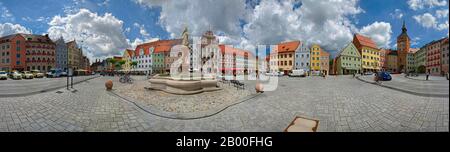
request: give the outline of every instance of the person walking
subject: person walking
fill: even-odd
[[[379,77],[379,75],[377,71],[374,75],[375,76],[374,79],[376,83],[376,84],[380,84]]]
[[[428,82],[429,78],[430,72],[427,72],[426,75],[426,79]]]
[[[446,75],[447,80],[449,80],[449,72],[447,72]]]

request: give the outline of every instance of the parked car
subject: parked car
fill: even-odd
[[[33,79],[34,77],[34,75],[29,71],[24,71],[20,74],[22,74],[22,78],[27,79]]]
[[[378,72],[377,75],[378,76],[378,80],[383,81],[391,81],[392,79],[391,75],[389,74],[391,73],[386,72],[382,71],[384,72]]]
[[[52,69],[48,72],[47,73],[47,77],[52,78],[62,77],[61,76],[61,75],[63,71],[60,69]]]
[[[306,77],[306,72],[302,69],[298,69],[300,70],[293,70],[291,71],[293,72],[289,73],[289,77]]]
[[[32,70],[31,73],[33,74],[34,78],[43,78],[45,76],[44,73],[43,73],[38,70]]]
[[[10,78],[16,80],[22,79],[22,74],[21,74],[17,71],[13,71],[12,73],[11,71]]]
[[[0,71],[0,80],[5,80],[9,77],[8,76],[7,72],[3,71]]]
[[[365,72],[364,75],[373,75],[375,73],[371,72]]]
[[[285,74],[282,72],[272,72],[270,73],[266,73],[266,75],[271,76],[282,76]]]
[[[67,72],[63,71],[60,76],[66,77],[67,76],[68,76]]]

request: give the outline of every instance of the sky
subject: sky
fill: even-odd
[[[408,29],[408,34],[412,41],[412,47],[418,48],[431,41],[448,36],[448,0],[0,0],[0,36],[16,33],[49,34],[50,38],[56,40],[62,37],[67,41],[76,40],[90,59],[104,58],[115,55],[121,55],[124,49],[133,48],[139,44],[160,39],[171,39],[180,37],[182,30],[187,27],[192,36],[199,36],[207,30],[211,28],[218,37],[221,43],[248,50],[254,50],[256,45],[274,45],[280,42],[298,40],[308,45],[319,44],[334,56],[351,41],[354,33],[360,33],[373,39],[380,48],[396,48],[396,38],[401,32],[401,27],[404,20]]]

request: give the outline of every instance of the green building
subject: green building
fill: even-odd
[[[152,65],[153,71],[156,73],[163,73],[165,68],[164,69],[165,61],[164,62],[165,58],[164,52],[156,52],[158,53],[154,53],[152,57],[153,64]]]
[[[425,45],[424,47],[420,48],[418,51],[414,53],[414,64],[415,72],[421,73],[425,73],[425,69],[426,63],[427,53]]]
[[[406,66],[407,73],[414,73],[416,71],[415,68],[414,53],[412,52],[408,52],[406,58],[407,59]]]
[[[349,43],[346,47],[344,47],[336,58],[336,74],[341,75],[351,74],[355,73],[360,73],[361,71],[361,56],[359,52],[353,43]]]

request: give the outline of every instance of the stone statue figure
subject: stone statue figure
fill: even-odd
[[[189,47],[189,36],[187,27],[186,26],[182,34],[182,45]]]

